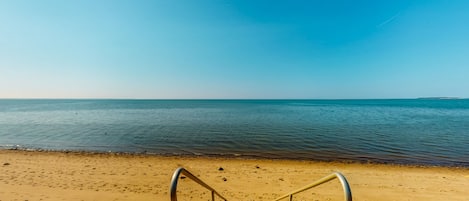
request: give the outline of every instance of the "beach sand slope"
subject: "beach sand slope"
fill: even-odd
[[[172,174],[177,167],[183,166],[217,190],[230,201],[263,201],[272,200],[288,192],[308,184],[335,171],[343,172],[350,184],[354,200],[369,201],[381,200],[385,201],[398,200],[454,200],[469,201],[469,168],[425,167],[366,164],[352,164],[332,162],[293,161],[283,160],[264,160],[229,158],[179,157],[171,157],[140,155],[77,153],[17,151],[18,150],[0,150],[0,200],[53,200],[169,200],[169,186]],[[300,194],[293,200],[304,200],[308,197],[312,200],[343,200],[343,193],[337,179],[326,184]],[[178,190],[179,200],[210,200],[210,193],[189,179],[180,179]]]

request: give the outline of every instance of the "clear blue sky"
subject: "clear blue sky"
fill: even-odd
[[[28,1],[18,0],[0,0],[0,98],[358,98],[409,98],[431,96],[469,97],[469,1],[447,0],[359,1],[316,1],[192,0],[181,1],[177,0],[148,1],[138,0],[55,0]]]

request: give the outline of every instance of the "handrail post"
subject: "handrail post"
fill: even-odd
[[[346,201],[352,201],[352,195],[349,183],[348,182],[344,176],[340,173],[338,172],[336,172],[334,173],[339,180],[342,185],[344,192],[344,196]]]
[[[227,201],[227,199],[222,196],[211,187],[201,180],[188,171],[182,167],[179,167],[173,174],[171,181],[170,187],[170,191],[171,201],[177,201],[177,186],[180,173],[186,176],[205,188],[211,191],[212,199],[212,201],[216,200],[215,199],[215,194],[221,198],[225,201]]]
[[[170,187],[170,191],[171,201],[177,201],[177,196],[176,191],[177,193],[177,188],[178,180],[179,176],[184,169],[185,168],[179,167],[174,173],[172,177]]]
[[[290,197],[290,201],[292,201],[293,195],[299,193],[317,186],[330,181],[336,178],[339,180],[343,188],[344,192],[345,201],[352,201],[352,196],[350,187],[346,179],[345,178],[342,174],[338,172],[335,172],[314,182],[304,187],[284,195],[276,199],[275,201],[278,201],[287,197]]]

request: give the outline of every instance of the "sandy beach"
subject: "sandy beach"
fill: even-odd
[[[169,185],[172,174],[177,167],[183,166],[212,186],[229,200],[257,200],[262,201],[272,200],[290,191],[310,183],[335,171],[343,172],[350,184],[354,200],[465,200],[469,200],[469,168],[423,167],[388,165],[301,161],[244,159],[232,158],[172,157],[140,155],[48,152],[8,150],[0,150],[0,200],[165,200],[169,200]],[[342,200],[343,196],[338,179],[324,185],[300,194],[293,200],[301,200],[308,195],[316,200]],[[210,200],[210,193],[187,178],[180,180],[178,196],[180,200]]]

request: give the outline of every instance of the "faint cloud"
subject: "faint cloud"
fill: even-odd
[[[398,13],[389,18],[376,26],[378,28],[380,28],[393,21],[401,14],[399,11]]]

